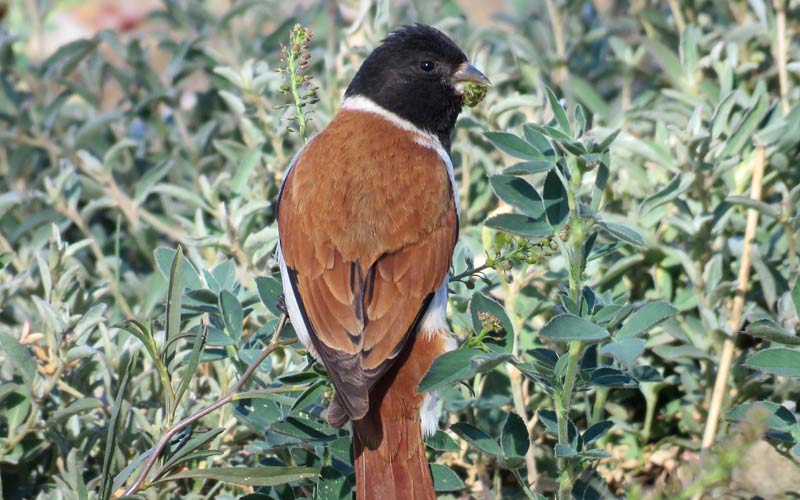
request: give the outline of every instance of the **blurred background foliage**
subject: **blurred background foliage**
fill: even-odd
[[[322,413],[331,390],[325,374],[279,325],[274,203],[286,165],[303,142],[297,119],[301,109],[311,135],[326,125],[363,58],[392,27],[418,20],[448,32],[495,84],[482,104],[461,114],[452,150],[464,216],[454,265],[449,320],[462,348],[425,382],[445,396],[441,430],[427,444],[440,498],[551,498],[568,477],[567,495],[583,498],[785,497],[800,484],[797,408],[800,386],[797,230],[800,195],[800,2],[508,0],[504,3],[461,1],[149,1],[0,1],[0,475],[4,498],[112,498],[131,488],[156,442],[178,423],[235,390],[234,400],[174,434],[137,493],[147,498],[351,498],[352,474],[349,434],[326,427]],[[716,447],[699,452],[725,339],[736,341]],[[298,21],[313,31],[297,107],[287,86],[283,47]],[[742,313],[730,313],[742,257],[747,208],[759,213]],[[268,344],[272,349],[243,391],[235,383]],[[765,168],[760,202],[748,198],[757,162]],[[561,419],[559,408],[570,376],[576,390]]]

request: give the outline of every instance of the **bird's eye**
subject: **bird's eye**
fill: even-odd
[[[426,72],[429,72],[433,70],[435,66],[433,62],[432,61],[424,60],[426,61],[421,61],[419,65],[420,69],[421,69]]]

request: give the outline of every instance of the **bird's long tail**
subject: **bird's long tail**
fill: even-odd
[[[419,383],[435,358],[445,350],[445,340],[442,334],[433,335],[418,333],[407,345],[392,369],[378,383],[371,393],[372,406],[365,418],[353,423],[357,500],[435,500],[436,496],[422,436],[420,411],[424,397],[416,391]]]

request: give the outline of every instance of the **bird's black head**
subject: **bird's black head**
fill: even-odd
[[[345,96],[365,96],[384,108],[409,121],[419,128],[437,135],[445,148],[449,150],[450,138],[456,119],[462,108],[463,87],[469,81],[489,86],[489,81],[483,74],[468,63],[466,55],[451,39],[439,30],[426,25],[416,24],[402,27],[390,34],[365,60],[347,89]]]

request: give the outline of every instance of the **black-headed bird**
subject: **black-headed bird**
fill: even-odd
[[[419,24],[400,28],[389,35],[368,56],[349,85],[340,108],[327,127],[311,139],[294,157],[282,187],[278,204],[279,257],[287,309],[297,335],[329,372],[335,391],[327,413],[328,422],[336,428],[352,421],[358,500],[392,499],[425,500],[436,499],[422,435],[435,431],[438,419],[435,395],[418,393],[418,385],[436,357],[455,346],[446,329],[448,275],[459,228],[459,203],[450,154],[451,136],[463,104],[465,85],[489,86],[489,80],[467,61],[465,53],[440,30]]]

